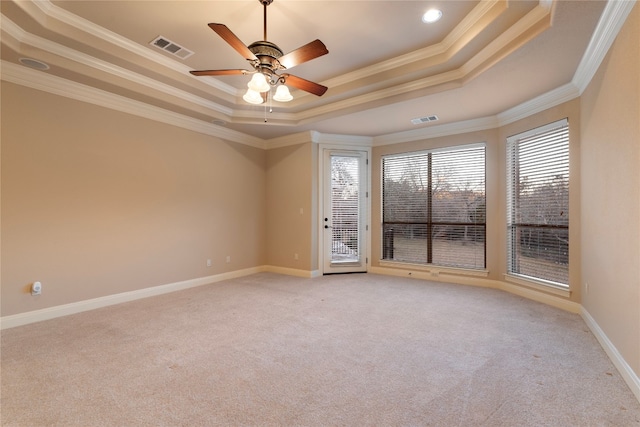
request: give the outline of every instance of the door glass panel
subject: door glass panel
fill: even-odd
[[[331,263],[345,263],[360,262],[360,240],[359,236],[360,212],[360,188],[359,157],[331,155],[331,204],[332,220]]]

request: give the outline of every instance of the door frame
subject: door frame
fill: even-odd
[[[317,195],[318,207],[317,219],[318,267],[320,275],[329,274],[325,271],[325,256],[324,245],[325,241],[324,234],[324,216],[325,208],[324,204],[325,180],[325,153],[328,151],[351,153],[355,152],[366,153],[365,174],[366,180],[365,185],[366,189],[365,206],[365,227],[364,234],[366,242],[362,249],[363,253],[365,272],[369,271],[371,263],[371,175],[371,156],[372,152],[371,147],[358,145],[328,144],[320,143],[318,153],[318,193]]]

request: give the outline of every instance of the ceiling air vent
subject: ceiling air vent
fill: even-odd
[[[149,43],[169,53],[182,59],[185,59],[192,55],[195,53],[173,42],[162,36],[159,36]]]
[[[439,118],[435,115],[431,115],[429,116],[428,116],[417,118],[412,119],[411,122],[416,125],[430,122],[437,121],[438,119]]]

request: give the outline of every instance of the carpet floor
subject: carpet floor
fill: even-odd
[[[1,331],[1,425],[6,426],[621,426],[640,426],[640,404],[579,316],[496,290],[369,274],[338,275],[309,279],[263,273]]]

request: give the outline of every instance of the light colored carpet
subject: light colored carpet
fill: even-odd
[[[330,276],[306,279],[264,273],[2,331],[2,370],[1,421],[3,426],[509,426],[640,426],[640,406],[579,316],[495,290],[365,274]]]

